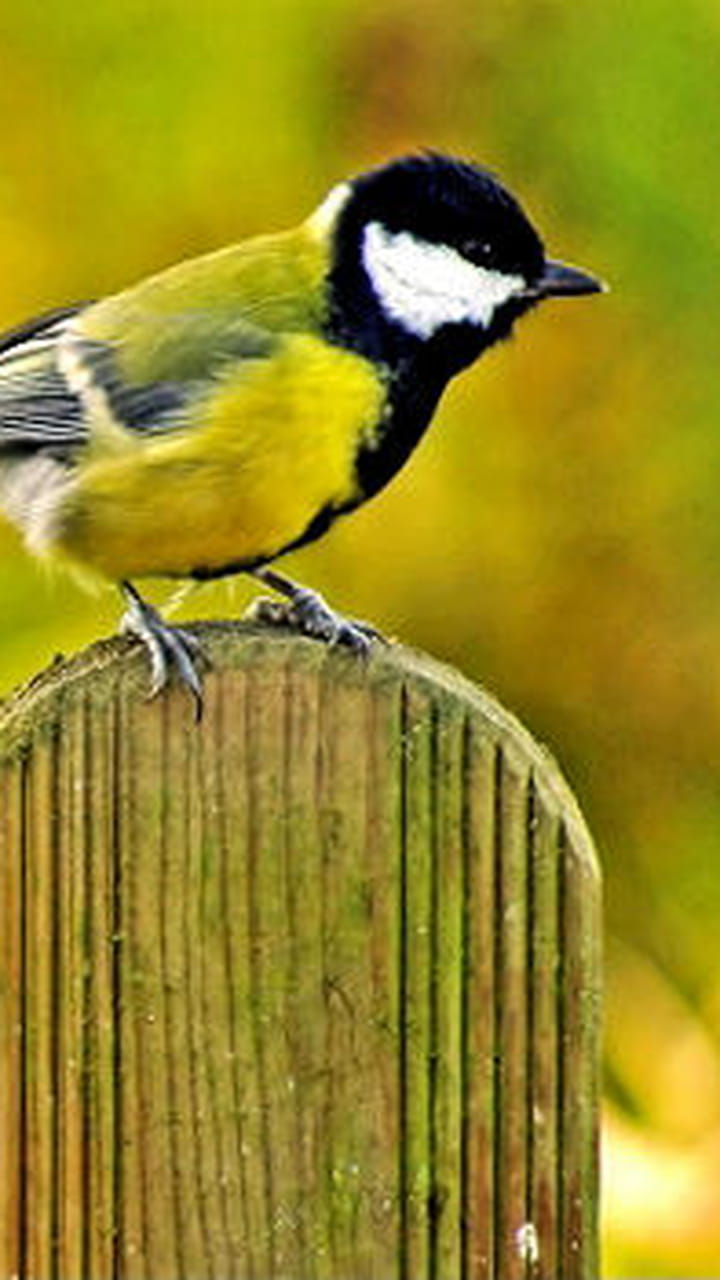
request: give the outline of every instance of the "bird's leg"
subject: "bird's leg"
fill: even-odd
[[[151,685],[149,697],[153,697],[165,687],[169,679],[171,668],[175,668],[182,682],[189,688],[195,699],[197,720],[201,717],[203,704],[201,680],[196,667],[196,659],[200,650],[200,644],[193,635],[185,629],[166,623],[157,611],[143,599],[131,583],[125,581],[119,584],[128,606],[121,622],[121,631],[135,635],[145,645],[149,655],[151,667]]]
[[[345,645],[361,653],[367,653],[375,640],[386,644],[384,637],[369,624],[355,620],[347,619],[330,608],[319,593],[299,585],[273,569],[259,567],[249,571],[257,579],[286,598],[288,605],[275,607],[271,601],[259,602],[254,616],[263,621],[288,625],[311,637],[333,644]]]

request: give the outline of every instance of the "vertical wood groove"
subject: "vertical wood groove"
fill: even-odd
[[[258,697],[253,674],[246,676],[245,726],[248,778],[247,813],[247,906],[248,928],[248,963],[250,987],[250,1013],[259,1099],[264,1201],[266,1218],[265,1231],[269,1275],[274,1277],[276,1268],[275,1213],[272,1136],[270,1130],[270,1106],[268,1094],[266,1059],[266,1045],[261,1018],[263,992],[261,952],[262,946],[260,909],[257,886],[258,862],[263,855],[259,831],[258,794],[258,773],[261,763],[254,748],[256,728],[255,721]]]
[[[328,713],[326,685],[321,680],[318,692],[318,737],[315,776],[315,806],[320,817],[319,840],[320,958],[323,1011],[323,1086],[322,1104],[323,1128],[327,1137],[324,1146],[323,1171],[327,1218],[328,1244],[334,1271],[340,1265],[338,1257],[338,1244],[333,1193],[336,1162],[335,1145],[335,1077],[332,1067],[334,1056],[334,1025],[330,1010],[332,978],[329,956],[329,846],[323,835],[323,813],[328,806],[329,774],[326,738]]]
[[[200,1193],[206,1207],[206,1263],[210,1280],[225,1280],[225,1264],[218,1259],[224,1244],[226,1255],[230,1247],[224,1182],[220,1076],[223,1069],[220,1039],[223,1028],[221,1020],[213,1028],[213,1016],[216,1007],[215,974],[209,965],[215,957],[211,949],[201,945],[199,960],[199,1008],[201,1033],[200,1040],[204,1082],[205,1152],[210,1168],[201,1178]],[[216,815],[211,812],[212,798],[216,783],[214,776],[215,761],[208,763],[205,745],[202,741],[198,746],[199,774],[202,779],[202,797],[199,807],[202,859],[198,906],[200,934],[203,939],[214,930],[222,930],[222,902],[216,903],[213,881],[205,864],[211,849],[216,853],[219,867],[222,863],[222,833]]]
[[[184,1261],[186,1251],[185,1224],[182,1202],[181,1159],[176,1119],[179,1109],[178,1105],[177,1060],[171,1049],[173,1042],[172,1007],[169,999],[171,983],[169,956],[170,950],[169,931],[172,922],[167,912],[162,912],[160,918],[159,941],[161,1015],[164,1039],[164,1064],[165,1102],[170,1162],[169,1174],[170,1186],[170,1205],[172,1214],[177,1280],[186,1280]],[[169,893],[169,792],[170,780],[168,776],[169,758],[169,707],[165,701],[160,718],[160,788],[158,885],[159,901],[167,901]]]
[[[373,1142],[380,1147],[377,1157],[377,1183],[370,1214],[370,1233],[375,1232],[381,1243],[380,1257],[368,1265],[391,1280],[397,1273],[396,1225],[398,1217],[398,1147],[397,988],[394,982],[399,942],[398,919],[400,848],[394,837],[402,805],[400,798],[400,752],[394,733],[399,723],[400,693],[396,690],[373,690],[366,709],[367,751],[365,790],[364,860],[373,881],[369,905],[369,948],[367,982],[371,996],[373,1038],[371,1052],[375,1060],[374,1091],[367,1104],[373,1127]],[[388,757],[387,736],[392,732],[394,748]]]
[[[81,1035],[79,1060],[80,1082],[80,1262],[82,1277],[91,1276],[91,1239],[95,1209],[92,1182],[93,1111],[92,1107],[93,1071],[98,1055],[94,1047],[95,1033],[95,966],[91,961],[95,951],[95,861],[96,853],[91,816],[92,799],[95,789],[95,764],[91,741],[91,708],[88,698],[83,698],[80,711],[81,762],[81,821],[83,857],[81,869],[83,913],[81,946],[83,963],[81,978]]]
[[[62,1119],[63,1093],[61,1079],[63,1046],[62,1041],[63,969],[62,940],[63,916],[61,894],[59,784],[60,725],[53,728],[49,741],[48,802],[49,836],[49,857],[50,933],[49,944],[50,956],[48,1006],[49,1034],[48,1040],[50,1097],[49,1222],[50,1241],[49,1262],[51,1280],[59,1280],[61,1237],[61,1198],[64,1181],[62,1162]]]
[[[19,1069],[18,1110],[17,1230],[17,1262],[18,1280],[27,1280],[28,1246],[28,1200],[29,1180],[28,1176],[29,1118],[28,1093],[28,956],[29,938],[28,915],[28,838],[30,823],[29,780],[29,766],[27,754],[23,753],[18,763],[19,807],[19,853],[20,875],[19,891],[20,903],[18,1002],[18,1047]]]
[[[112,1022],[112,1111],[113,1117],[112,1140],[112,1280],[124,1280],[124,1156],[123,1152],[124,1118],[124,1059],[122,1039],[123,1028],[123,931],[124,925],[121,826],[121,737],[119,704],[115,702],[112,713],[110,768],[111,772],[110,787],[111,794],[109,848],[111,875],[111,958]]]
[[[215,1158],[217,1174],[218,1230],[224,1260],[221,1264],[223,1277],[234,1280],[236,1251],[228,1203],[228,1167],[224,1129],[227,1122],[227,1099],[233,1098],[233,1039],[230,1008],[218,1009],[217,988],[227,981],[224,960],[228,947],[229,928],[228,915],[231,904],[222,892],[223,868],[227,863],[226,830],[223,808],[224,795],[222,789],[221,762],[212,742],[212,776],[207,788],[209,797],[214,803],[214,821],[218,861],[217,880],[220,890],[217,902],[217,931],[220,942],[220,961],[215,974],[212,987],[208,989],[205,1022],[207,1029],[206,1052],[212,1065],[213,1097],[212,1117],[215,1140]],[[223,1038],[213,1034],[214,1019]]]
[[[438,1079],[441,1049],[439,1041],[439,980],[440,878],[441,856],[438,806],[439,802],[439,713],[435,702],[430,705],[429,722],[428,795],[429,819],[429,850],[428,989],[428,1028],[427,1097],[428,1169],[426,1202],[427,1224],[427,1280],[438,1280],[438,1234],[442,1192],[438,1184]]]
[[[151,1075],[149,1094],[144,1048],[144,1029],[148,1016],[146,984],[140,969],[138,947],[146,942],[142,909],[147,892],[140,854],[144,833],[138,797],[140,778],[134,721],[123,698],[118,699],[113,726],[111,823],[112,927],[113,1075],[117,1085],[114,1109],[113,1147],[114,1153],[113,1221],[119,1280],[126,1280],[128,1250],[140,1250],[143,1280],[150,1280],[155,1252],[149,1212],[151,1189],[150,1164],[154,1158],[154,1144],[133,1141],[125,1144],[123,1137],[126,1126],[144,1128],[153,1110]],[[158,851],[150,872],[155,883]],[[127,769],[126,786],[122,768],[123,762]]]
[[[526,784],[525,807],[526,876],[525,880],[526,902],[526,956],[525,963],[527,978],[526,1032],[525,1053],[525,1118],[526,1142],[524,1195],[525,1199],[524,1223],[532,1233],[532,1241],[536,1239],[537,1229],[533,1215],[533,1192],[535,1172],[535,1099],[534,1095],[536,1040],[537,1033],[535,995],[536,959],[536,919],[535,864],[537,811],[537,800],[535,779],[532,770],[528,773]],[[525,1253],[525,1271],[527,1280],[532,1280],[537,1271],[533,1259],[533,1247],[526,1244]]]
[[[460,1113],[459,1157],[460,1175],[458,1232],[459,1238],[460,1271],[459,1280],[470,1280],[470,1220],[472,1211],[470,1181],[470,1152],[471,1130],[470,1094],[472,1066],[470,1057],[471,1049],[470,1026],[472,1014],[471,998],[472,856],[471,845],[472,731],[469,717],[466,712],[463,716],[460,772],[461,776],[461,815],[460,822],[461,842],[460,861],[461,880],[460,899],[461,906],[460,997],[460,1062],[459,1067]]]
[[[397,1057],[398,1091],[398,1280],[410,1280],[408,1268],[408,1212],[409,1190],[408,1165],[408,843],[408,795],[409,741],[410,723],[407,688],[403,682],[400,693],[399,712],[400,777],[399,782],[399,872],[397,1002],[398,1014],[398,1053]]]
[[[205,1134],[201,1119],[202,1111],[197,1023],[198,999],[194,978],[197,962],[193,949],[195,927],[200,909],[200,901],[191,902],[190,892],[196,885],[192,838],[193,826],[189,809],[191,792],[189,763],[186,755],[184,782],[186,799],[184,811],[185,821],[184,859],[183,928],[184,941],[183,958],[185,1007],[186,1015],[185,1029],[188,1060],[189,1115],[188,1123],[191,1151],[191,1165],[188,1172],[197,1213],[197,1220],[204,1276],[212,1277],[213,1267],[203,1174]]]
[[[294,799],[292,785],[293,754],[292,697],[292,677],[290,667],[283,669],[282,698],[283,742],[281,791],[283,812],[286,818],[283,831],[283,858],[284,902],[287,924],[287,957],[288,965],[285,976],[286,1035],[288,1043],[292,1085],[294,1145],[294,1202],[296,1245],[302,1270],[298,1273],[297,1280],[303,1280],[314,1272],[312,1252],[308,1247],[305,1219],[304,1186],[306,1176],[304,1151],[303,1114],[306,1104],[304,1092],[304,1075],[300,1050],[300,1031],[296,1007],[295,990],[301,965],[299,939],[300,933],[294,876],[296,852],[293,836]]]
[[[0,1102],[9,1132],[0,1149],[0,1271],[21,1280],[156,1280],[349,1280],[597,1280],[597,1012],[599,989],[599,885],[591,845],[553,764],[494,702],[425,659],[391,649],[365,664],[302,640],[207,631],[216,658],[207,679],[204,721],[198,726],[180,689],[148,704],[135,693],[136,657],[127,646],[108,654],[106,669],[53,673],[0,713]]]
[[[250,1226],[244,1113],[243,1088],[240,1076],[239,1045],[235,1004],[235,982],[233,940],[230,919],[232,899],[230,873],[231,848],[227,822],[228,808],[224,769],[225,716],[223,699],[218,696],[213,745],[215,760],[215,788],[214,792],[219,828],[219,842],[223,964],[229,1046],[232,1101],[232,1122],[235,1156],[238,1174],[243,1249],[245,1257],[245,1280],[255,1280],[255,1260]],[[230,1280],[237,1274],[234,1264]]]
[[[492,1020],[493,1063],[492,1080],[492,1112],[494,1119],[492,1138],[492,1185],[494,1190],[502,1185],[503,1169],[503,1153],[501,1119],[504,1103],[503,1063],[502,1056],[502,993],[504,985],[505,963],[501,925],[503,914],[504,877],[503,872],[504,844],[504,826],[503,822],[505,771],[503,747],[497,744],[494,753],[493,828],[493,968],[498,993],[493,1003]],[[504,1238],[502,1214],[503,1200],[496,1193],[493,1197],[492,1239],[492,1280],[504,1280],[501,1270]]]
[[[566,1017],[565,1005],[567,970],[564,954],[564,945],[560,945],[558,952],[556,990],[556,1020],[558,1030],[556,1132],[556,1194],[557,1236],[560,1241],[564,1240],[567,1228],[566,1177],[564,1154],[564,1138],[566,1111],[566,1076],[565,1065],[567,1044]],[[560,824],[557,834],[558,866],[558,897],[557,901],[558,937],[564,942],[566,930],[567,886],[567,862],[568,844],[564,826]],[[574,1280],[573,1276],[567,1274],[565,1253],[563,1249],[557,1258],[558,1280]]]

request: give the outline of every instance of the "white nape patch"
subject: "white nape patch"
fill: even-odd
[[[311,214],[306,223],[311,232],[321,238],[325,236],[334,224],[340,211],[347,201],[351,193],[350,183],[341,183],[333,187],[319,207]]]
[[[363,248],[364,264],[376,294],[386,314],[418,337],[425,339],[447,324],[464,322],[489,327],[496,309],[527,287],[522,276],[484,268],[465,259],[460,252],[447,245],[431,243],[408,232],[390,232],[378,222],[371,222],[366,227]]]

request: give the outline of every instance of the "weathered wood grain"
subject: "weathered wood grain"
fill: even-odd
[[[394,647],[364,662],[297,638],[236,625],[199,627],[212,661],[201,725],[182,690],[147,703],[143,657],[127,640],[104,643],[37,679],[0,710],[0,1278],[109,1280],[270,1280],[595,1280],[597,1273],[597,1094],[600,904],[598,867],[582,819],[552,760],[494,699],[428,659]]]

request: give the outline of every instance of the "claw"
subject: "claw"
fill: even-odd
[[[353,629],[361,633],[369,642],[387,646],[391,643],[389,639],[373,626],[363,620],[353,619],[348,619],[349,622]]]
[[[182,627],[174,627],[165,622],[157,611],[143,599],[130,583],[122,583],[122,589],[129,606],[121,621],[121,631],[135,636],[143,642],[148,652],[151,668],[151,681],[149,698],[155,697],[169,682],[171,668],[175,668],[180,679],[190,690],[195,700],[197,721],[201,719],[203,707],[202,683],[194,661],[201,655],[201,647],[196,637]]]
[[[366,656],[376,642],[387,643],[384,637],[373,627],[366,623],[346,618],[330,608],[319,593],[296,584],[273,570],[259,569],[252,571],[260,580],[286,597],[286,601],[282,604],[262,598],[257,603],[253,611],[253,618],[274,625],[288,625],[308,636],[325,642],[330,645],[342,645],[350,648],[361,655]]]
[[[292,622],[289,616],[290,608],[289,602],[279,600],[264,596],[259,596],[252,600],[243,612],[242,619],[253,624],[268,626],[291,626]]]

